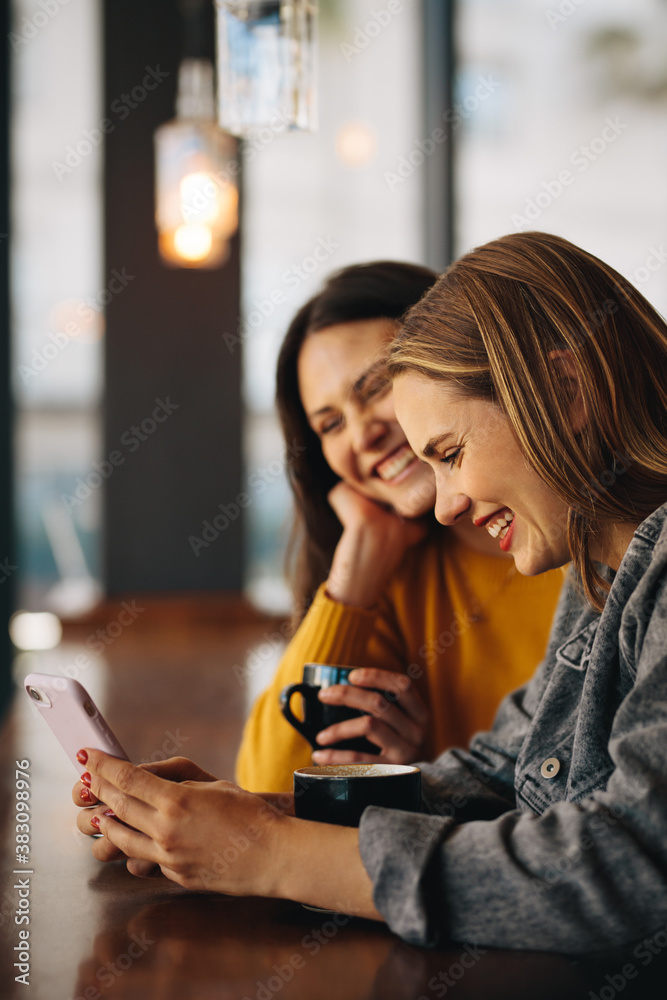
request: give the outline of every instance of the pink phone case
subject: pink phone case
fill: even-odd
[[[80,775],[87,769],[76,758],[76,753],[85,746],[100,749],[118,758],[130,760],[115,737],[84,687],[77,681],[69,678],[38,673],[31,673],[23,680],[26,692],[31,701],[38,709],[67,754]],[[31,694],[31,690],[36,692],[40,697]]]

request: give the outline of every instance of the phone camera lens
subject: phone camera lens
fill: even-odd
[[[36,701],[42,701],[42,697],[38,689],[30,686],[29,690],[30,696]]]

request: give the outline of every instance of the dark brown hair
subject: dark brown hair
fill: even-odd
[[[328,493],[339,480],[324,458],[319,439],[310,426],[299,396],[297,364],[302,344],[307,337],[330,326],[363,320],[382,319],[399,321],[405,313],[435,282],[437,274],[421,266],[389,261],[380,261],[346,267],[331,276],[320,292],[303,305],[289,326],[278,357],[276,402],[284,436],[291,456],[287,464],[288,480],[294,495],[295,521],[288,553],[288,570],[294,594],[297,620],[303,617],[318,587],[327,577],[342,528],[327,499]]]
[[[572,561],[581,578],[586,595],[596,609],[601,611],[610,585],[598,572],[590,553],[590,542],[611,523],[638,523],[667,500],[667,325],[657,312],[627,280],[597,258],[557,236],[536,232],[511,234],[477,248],[452,265],[408,316],[391,350],[390,373],[395,377],[406,370],[452,384],[468,395],[493,401],[505,412],[531,467],[568,506],[568,537]],[[573,387],[583,404],[586,420],[578,434],[572,431],[571,405]],[[556,358],[565,350],[575,368],[577,385],[572,386]]]

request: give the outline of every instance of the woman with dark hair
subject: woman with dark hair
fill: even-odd
[[[298,446],[288,466],[288,476],[294,497],[295,519],[292,544],[294,559],[291,576],[297,621],[303,618],[319,586],[328,577],[343,527],[329,499],[329,495],[341,478],[331,467],[325,457],[320,436],[310,423],[304,408],[299,381],[298,362],[305,341],[313,333],[347,325],[352,339],[371,322],[373,329],[380,327],[379,345],[383,348],[387,334],[392,337],[396,324],[434,283],[437,277],[435,273],[421,266],[389,261],[347,267],[331,276],[321,291],[302,306],[288,328],[278,357],[276,403],[285,441]],[[375,395],[390,388],[383,365],[373,385]],[[425,479],[423,507],[427,509],[433,493],[429,475]],[[422,502],[418,498],[416,512],[408,500],[405,516],[422,512]],[[392,506],[401,505],[401,497],[390,496]],[[370,360],[383,362],[384,358],[381,352],[377,359],[369,354]]]
[[[92,850],[104,860],[121,855],[159,864],[166,875],[189,888],[286,898],[380,920],[412,944],[432,945],[458,939],[486,946],[587,954],[634,945],[667,924],[667,367],[667,325],[640,293],[612,268],[558,236],[519,232],[477,248],[452,266],[409,314],[390,357],[397,413],[415,451],[435,470],[437,519],[448,527],[467,519],[510,554],[521,574],[534,575],[572,562],[543,662],[529,684],[504,698],[491,730],[474,736],[468,750],[450,750],[422,768],[422,813],[368,806],[357,829],[296,819],[265,798],[208,777],[189,761],[164,762],[162,774],[192,779],[184,786],[99,752],[87,749],[89,794],[110,805],[115,817],[100,808],[79,814],[79,829],[104,833]],[[243,849],[212,877],[210,860],[243,837]],[[80,783],[73,796],[82,804]]]
[[[291,790],[293,769],[311,763],[337,763],[368,760],[402,763],[436,755],[448,746],[465,744],[474,732],[489,726],[502,696],[528,679],[542,656],[563,578],[559,570],[533,582],[522,578],[492,540],[465,523],[443,530],[431,516],[435,496],[432,472],[413,454],[395,417],[386,366],[388,347],[402,316],[437,281],[433,271],[411,264],[384,261],[347,267],[329,278],[322,290],[300,309],[286,333],[277,364],[277,406],[289,454],[288,474],[297,513],[292,545],[292,579],[298,628],[270,684],[253,705],[239,752],[236,777],[243,787],[258,791]],[[302,679],[303,665],[311,661],[364,668],[351,675],[352,684],[325,689],[321,699],[369,713],[325,730],[318,737],[322,747],[313,754],[306,740],[286,722],[278,706],[281,689]],[[357,751],[327,748],[330,743],[364,736],[380,748],[377,758]],[[397,699],[392,705],[367,688],[391,691]]]

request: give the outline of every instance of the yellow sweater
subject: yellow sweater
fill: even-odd
[[[410,550],[389,583],[378,606],[371,610],[344,606],[328,597],[323,584],[281,660],[271,685],[256,700],[245,727],[237,761],[237,782],[251,791],[292,791],[292,770],[312,763],[310,746],[281,715],[278,698],[283,686],[301,681],[305,662],[371,666],[410,673],[430,711],[432,722],[424,758],[432,759],[449,746],[466,746],[474,732],[489,727],[502,697],[529,679],[543,656],[563,577],[560,569],[530,579],[516,572],[513,561],[476,553],[445,530]]]

